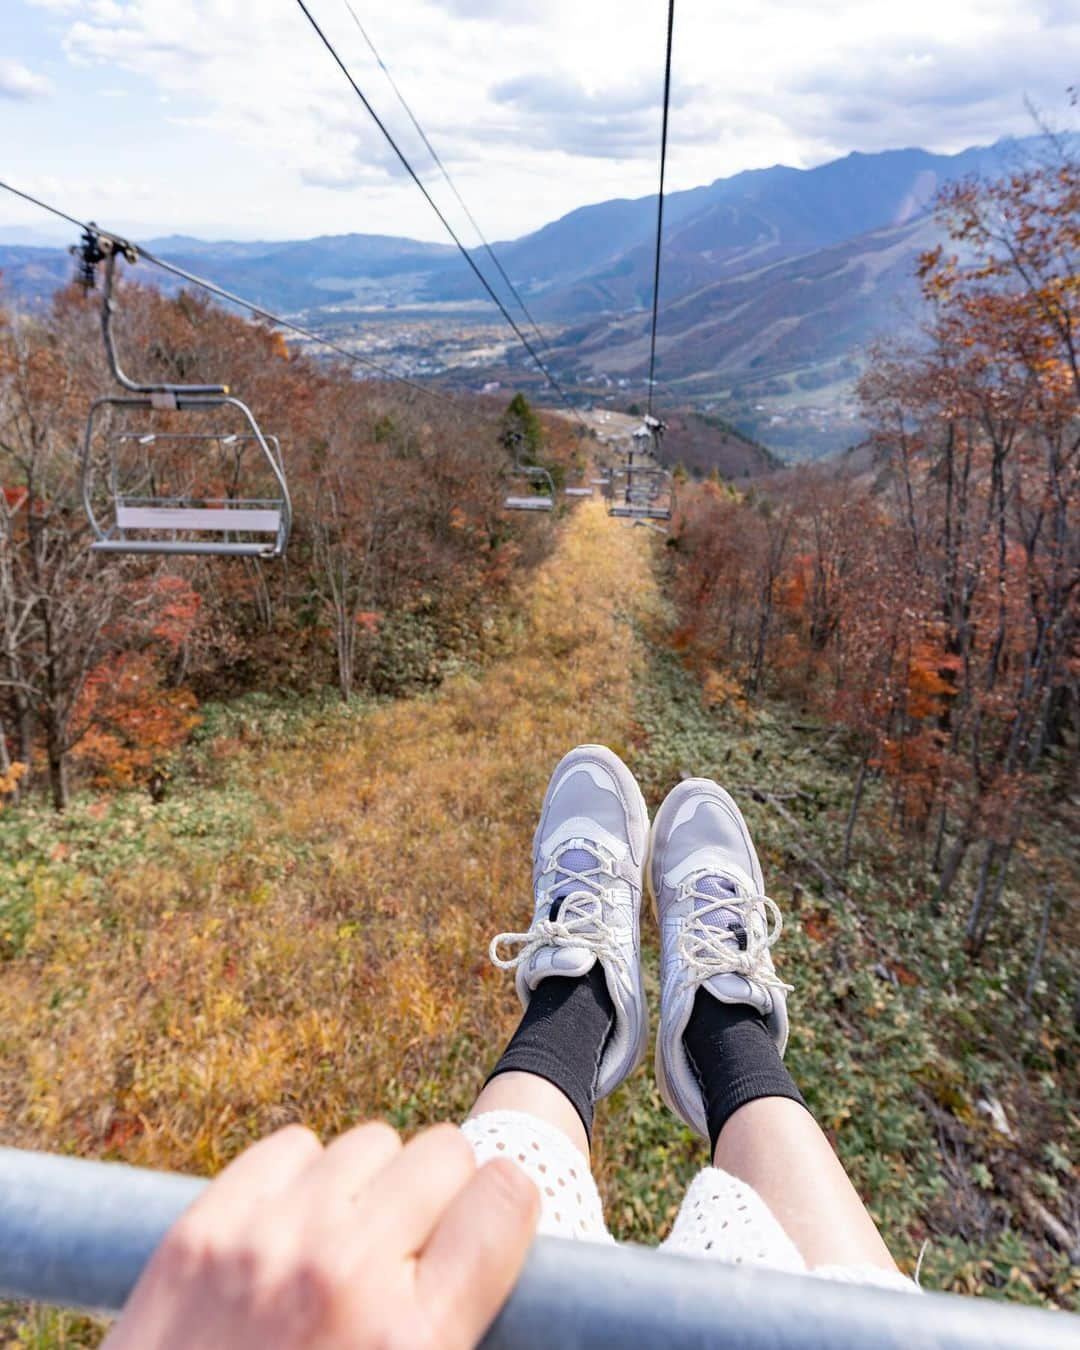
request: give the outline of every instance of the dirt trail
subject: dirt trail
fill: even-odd
[[[186,1170],[213,1170],[250,1139],[289,1119],[304,1118],[326,1136],[367,1115],[388,1113],[403,1127],[463,1111],[516,1011],[509,979],[486,962],[490,935],[527,921],[531,832],[546,780],[558,756],[575,743],[597,739],[622,749],[632,732],[634,681],[643,668],[643,652],[629,619],[657,613],[660,601],[650,567],[651,537],[609,521],[600,503],[588,503],[563,526],[558,547],[532,581],[515,650],[477,676],[454,678],[436,693],[383,706],[363,717],[307,730],[294,741],[234,750],[233,779],[253,796],[244,827],[227,847],[207,857],[169,824],[198,809],[196,787],[182,789],[148,856],[140,853],[101,884],[69,887],[62,903],[41,903],[27,953],[8,966],[0,985],[5,1142],[108,1156]]]

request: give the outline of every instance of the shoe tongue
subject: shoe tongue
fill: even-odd
[[[534,954],[526,971],[526,981],[530,989],[535,989],[541,981],[549,976],[577,977],[587,974],[597,960],[596,954],[585,947],[560,946],[542,948]],[[570,849],[561,854],[559,867],[582,873],[597,866],[597,857],[588,849]],[[581,883],[568,877],[552,889],[548,918],[555,920],[559,919],[564,901],[572,894],[584,891]]]
[[[558,870],[569,870],[581,873],[596,869],[598,861],[597,856],[586,848],[573,848],[565,851],[561,856],[557,865]],[[556,885],[551,892],[552,901],[560,901],[575,891],[583,889],[582,884],[574,879],[570,878]]]
[[[694,883],[695,890],[701,894],[715,900],[722,900],[726,898],[737,900],[740,894],[736,882],[730,878],[715,875],[705,877]],[[703,926],[721,929],[745,928],[745,916],[736,908],[723,907],[710,910],[699,918]],[[695,913],[706,908],[708,901],[697,901],[695,905]]]
[[[711,976],[702,986],[722,1003],[748,1003],[764,1015],[772,1011],[772,999],[768,989],[735,973]],[[743,910],[723,906],[698,916],[703,927],[729,931],[741,948],[745,948],[747,916]],[[736,900],[741,896],[737,883],[730,878],[718,875],[704,877],[694,883],[694,889],[702,895],[717,900],[728,898]],[[710,901],[695,901],[695,913],[706,908]]]

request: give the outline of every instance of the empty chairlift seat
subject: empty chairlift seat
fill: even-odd
[[[277,504],[269,501],[234,499],[202,500],[196,504],[152,498],[120,498],[116,502],[116,523],[120,534],[142,531],[248,533],[276,536],[280,529],[282,514]],[[95,547],[108,551],[141,546],[141,540],[104,540]]]
[[[91,548],[97,552],[237,556],[269,558],[280,556],[288,539],[289,500],[279,487],[280,447],[277,438],[254,433],[207,433],[121,433],[109,439],[107,490],[96,495],[92,471],[87,480],[87,510],[97,537]],[[263,495],[238,495],[239,480],[262,487]],[[194,493],[199,484],[204,495]]]
[[[608,511],[611,516],[632,520],[653,521],[670,521],[673,515],[674,501],[673,479],[668,471],[654,467],[624,466],[614,471]]]
[[[511,489],[503,500],[503,509],[510,511],[551,512],[554,507],[554,482],[549,472],[540,466],[520,465],[514,465],[511,478]]]

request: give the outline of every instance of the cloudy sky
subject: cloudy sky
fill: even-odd
[[[361,231],[441,239],[441,226],[403,174],[293,0],[0,0],[0,177],[135,237],[177,230],[218,238],[282,238]],[[1080,2],[1064,0],[678,0],[669,176],[677,189],[777,161],[806,168],[850,152],[913,145],[949,151],[1032,130],[1029,101],[1059,125],[1076,125],[1064,90],[1080,80]],[[655,186],[666,3],[655,0],[350,0],[490,238],[513,238],[589,201],[648,194]],[[431,166],[342,0],[307,0],[357,79],[426,178]],[[0,193],[0,242],[43,222],[36,213]],[[439,179],[430,177],[431,189],[467,237],[469,228]]]

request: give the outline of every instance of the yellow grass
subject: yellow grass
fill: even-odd
[[[650,539],[609,521],[599,503],[581,506],[566,525],[557,549],[531,582],[514,651],[477,677],[458,677],[433,695],[382,706],[365,718],[313,730],[306,743],[230,749],[236,773],[256,797],[255,817],[245,839],[208,860],[179,837],[159,840],[153,857],[114,871],[105,901],[79,886],[43,897],[27,949],[0,977],[0,1067],[5,1142],[198,1172],[214,1172],[250,1140],[290,1120],[304,1119],[326,1138],[364,1117],[388,1113],[403,1127],[464,1112],[518,1013],[509,978],[489,966],[485,948],[492,933],[528,920],[531,834],[547,777],[556,760],[575,743],[600,739],[620,751],[632,737],[633,690],[644,656],[629,619],[648,617],[660,604],[649,566]]]

